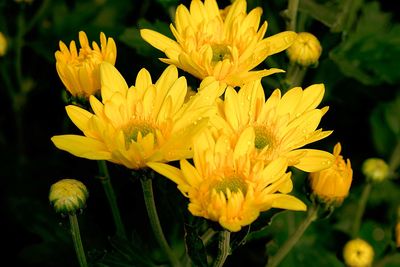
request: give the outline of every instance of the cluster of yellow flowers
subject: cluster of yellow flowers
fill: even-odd
[[[141,29],[141,36],[154,47],[164,52],[167,58],[161,60],[169,65],[155,82],[146,68],[139,71],[134,85],[129,86],[118,70],[114,67],[117,53],[113,39],[100,35],[100,48],[94,41],[92,49],[84,32],[78,33],[81,46],[79,52],[73,40],[69,48],[60,41],[60,51],[56,52],[58,74],[71,95],[89,99],[91,111],[71,104],[66,107],[67,114],[74,124],[82,131],[84,135],[59,135],[51,138],[55,146],[76,156],[94,160],[106,160],[134,170],[150,168],[170,179],[189,200],[189,209],[192,214],[216,221],[229,231],[239,231],[243,226],[251,224],[262,212],[272,208],[296,210],[306,210],[306,206],[299,198],[289,195],[293,187],[289,165],[312,174],[312,183],[317,193],[342,200],[348,194],[352,176],[350,162],[344,163],[340,155],[340,146],[335,148],[334,155],[328,152],[303,147],[331,135],[331,131],[325,131],[317,128],[328,107],[318,108],[323,98],[325,89],[323,84],[315,84],[304,89],[296,87],[283,94],[277,88],[267,99],[261,83],[261,77],[284,71],[279,69],[253,70],[269,56],[285,50],[298,39],[295,32],[288,31],[264,38],[267,28],[267,21],[260,26],[262,8],[256,8],[247,13],[245,0],[237,0],[223,10],[218,7],[216,0],[192,0],[189,10],[182,4],[176,9],[175,22],[170,27],[176,41],[148,29]],[[200,79],[201,83],[195,94],[187,98],[189,92],[186,78],[178,75],[177,67]],[[170,161],[180,161],[180,168],[169,165]]]

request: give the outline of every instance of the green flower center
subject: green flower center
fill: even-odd
[[[260,150],[261,150],[267,146],[271,146],[273,143],[273,137],[265,127],[260,126],[256,126],[254,127],[255,135],[255,147]]]
[[[134,123],[129,126],[125,131],[127,138],[128,141],[133,140],[134,140],[136,143],[138,138],[139,132],[143,138],[144,137],[149,134],[152,133],[155,137],[155,128],[150,124],[146,122],[141,122],[137,123]]]
[[[213,53],[212,62],[217,63],[218,61],[222,61],[225,59],[229,59],[232,57],[229,48],[225,45],[219,44],[215,44],[211,46]]]
[[[247,191],[247,186],[245,182],[243,181],[242,177],[235,175],[232,176],[223,178],[223,179],[217,182],[214,186],[215,191],[218,193],[222,192],[226,197],[227,195],[227,189],[228,189],[233,193],[239,192],[240,191],[245,195]]]

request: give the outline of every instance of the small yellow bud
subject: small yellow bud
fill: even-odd
[[[346,243],[343,250],[343,257],[346,265],[350,267],[367,267],[371,266],[374,256],[374,251],[371,245],[365,241],[359,238],[356,238]]]
[[[3,33],[1,31],[0,33],[0,56],[4,56],[5,55],[7,51],[7,47],[8,45],[7,40]]]
[[[353,172],[351,166],[350,160],[345,161],[340,154],[341,150],[341,146],[340,143],[336,143],[333,153],[335,157],[335,161],[332,166],[327,169],[317,172],[313,172],[309,174],[310,183],[313,194],[317,196],[319,200],[327,204],[340,205],[345,197],[347,197],[352,182],[352,178]]]
[[[84,208],[88,197],[88,191],[85,185],[81,182],[77,180],[73,179],[63,179],[51,185],[49,197],[50,202],[55,209],[57,213],[68,214],[74,214],[76,211]]]
[[[294,62],[302,66],[307,67],[313,65],[317,63],[322,52],[322,48],[319,41],[313,34],[306,32],[300,32],[293,43],[286,51],[290,61]]]
[[[369,180],[378,182],[383,180],[389,176],[389,167],[387,163],[383,160],[378,158],[370,158],[366,160],[365,160],[363,164],[362,165],[362,171],[363,173]]]

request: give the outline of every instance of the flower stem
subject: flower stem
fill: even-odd
[[[294,31],[296,31],[297,13],[299,4],[299,0],[289,0],[288,5],[288,17],[287,30]]]
[[[108,169],[105,161],[104,160],[100,160],[99,162],[98,160],[98,165],[101,182],[103,186],[105,193],[109,203],[113,218],[116,229],[116,234],[120,237],[127,239],[125,228],[122,222],[122,221],[115,194],[114,190],[112,186],[110,177]]]
[[[149,218],[152,229],[158,243],[161,248],[167,256],[172,266],[176,267],[181,266],[179,261],[169,246],[163,232],[158,215],[154,199],[153,188],[152,183],[152,179],[143,177],[140,179],[144,196],[144,199]]]
[[[354,222],[352,226],[352,235],[354,238],[357,237],[361,224],[362,217],[364,213],[367,202],[369,196],[371,191],[372,185],[370,182],[367,182],[363,189],[362,194],[360,200],[358,204],[358,207],[356,211]]]
[[[213,267],[222,267],[224,263],[230,252],[230,231],[224,230],[220,232],[218,247],[219,248],[219,252],[215,261],[213,265]]]
[[[317,216],[318,206],[317,204],[312,204],[308,211],[307,215],[303,222],[302,222],[294,233],[283,245],[274,256],[270,258],[266,267],[276,267],[285,257],[299,240],[311,223],[316,220]]]
[[[291,62],[288,67],[286,78],[286,82],[287,88],[291,88],[297,86],[301,86],[302,83],[307,70],[307,68],[305,67],[303,67],[298,64],[294,62]]]
[[[80,234],[78,221],[75,213],[71,214],[69,214],[69,219],[71,227],[71,232],[75,249],[79,263],[80,267],[88,267],[87,263],[86,258],[81,239]]]

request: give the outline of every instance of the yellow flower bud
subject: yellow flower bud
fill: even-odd
[[[286,51],[290,61],[294,62],[302,66],[307,67],[313,65],[317,63],[322,52],[322,48],[319,41],[313,34],[306,32],[300,32],[293,43]]]
[[[362,165],[362,171],[363,173],[369,180],[378,182],[383,180],[389,176],[389,167],[387,163],[383,160],[378,158],[370,158],[366,160],[365,160],[363,164]]]
[[[350,267],[367,267],[371,266],[374,256],[374,251],[371,245],[365,241],[359,238],[356,238],[346,243],[343,250],[343,257],[346,265]]]
[[[340,154],[341,150],[341,146],[340,143],[336,143],[333,153],[335,157],[335,161],[332,166],[326,169],[322,170],[318,172],[313,172],[309,174],[310,184],[314,195],[318,196],[318,199],[327,204],[331,204],[340,205],[345,197],[347,197],[351,185],[353,172],[351,166],[350,160],[345,161]]]
[[[6,54],[8,43],[7,45],[7,40],[3,33],[1,31],[0,34],[0,56],[4,56]]]
[[[100,33],[100,48],[96,42],[92,42],[93,49],[91,48],[85,32],[81,31],[79,33],[79,40],[81,47],[78,52],[75,41],[71,41],[69,48],[60,40],[60,50],[55,52],[56,64],[56,68],[59,76],[68,91],[75,97],[82,97],[87,98],[100,90],[100,64],[105,61],[114,65],[116,60],[117,51],[115,41],[111,38],[106,39],[105,33]]]
[[[57,213],[68,214],[74,214],[76,211],[84,208],[88,197],[88,191],[85,185],[81,182],[77,180],[73,179],[63,179],[51,185],[49,197],[50,202],[55,209]]]

